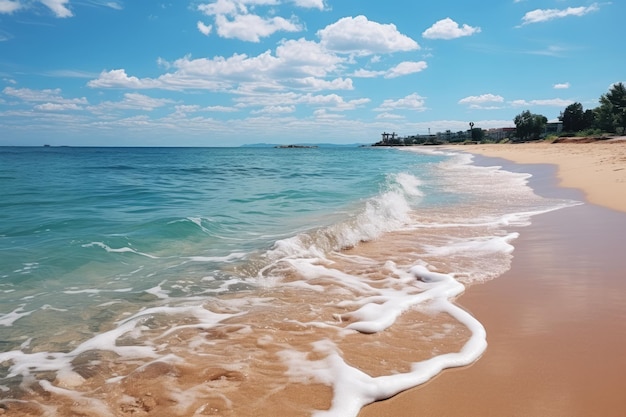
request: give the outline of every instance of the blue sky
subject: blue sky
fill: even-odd
[[[440,0],[433,2],[386,0],[173,0],[0,0],[0,145],[167,146],[237,146],[248,143],[299,143],[303,142],[370,143],[377,141],[384,130],[408,135],[449,130],[466,130],[470,121],[483,128],[512,126],[514,116],[527,109],[554,120],[569,103],[580,102],[585,109],[594,107],[614,82],[626,82],[626,62],[621,31],[626,10],[625,1],[597,2],[582,0]]]

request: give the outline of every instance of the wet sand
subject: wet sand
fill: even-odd
[[[483,356],[471,366],[447,370],[428,383],[364,408],[359,417],[395,416],[477,416],[622,416],[626,407],[626,398],[623,394],[623,379],[626,374],[626,302],[626,258],[623,254],[626,232],[626,171],[626,143],[602,144],[554,144],[473,146],[463,147],[463,151],[503,157],[515,162],[550,163],[559,165],[509,165],[506,160],[477,157],[477,163],[504,165],[506,169],[534,173],[530,185],[543,195],[593,201],[604,206],[589,203],[534,217],[532,225],[521,230],[521,237],[514,242],[515,250],[511,270],[493,281],[472,286],[458,299],[458,303],[471,312],[486,327],[489,346]],[[580,187],[574,190],[558,186]]]

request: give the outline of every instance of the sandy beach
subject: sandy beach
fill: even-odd
[[[492,144],[463,147],[462,150],[486,156],[501,158],[522,164],[556,164],[559,186],[580,189],[584,194],[588,202],[621,211],[626,212],[626,136],[611,140],[586,143],[528,143],[509,145]],[[457,146],[449,149],[459,149]]]
[[[626,398],[623,394],[623,377],[626,373],[626,356],[623,348],[626,344],[626,304],[622,301],[626,290],[626,261],[622,249],[626,232],[626,141],[615,140],[594,143],[487,145],[471,145],[453,149],[476,154],[478,164],[503,165],[506,169],[533,173],[530,184],[539,194],[584,200],[588,203],[534,217],[532,225],[521,230],[521,237],[514,242],[515,250],[511,269],[496,280],[470,287],[457,301],[483,323],[487,331],[488,348],[480,360],[467,367],[447,370],[426,384],[364,408],[359,415],[363,417],[395,416],[549,416],[622,416],[626,407]]]

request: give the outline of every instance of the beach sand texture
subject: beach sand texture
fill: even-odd
[[[489,164],[507,164],[506,160],[521,164],[555,164],[551,165],[514,165],[506,167],[533,173],[530,185],[540,194],[584,198],[590,203],[537,216],[516,242],[512,268],[501,277],[487,283],[470,287],[458,302],[483,323],[487,331],[488,347],[482,358],[469,367],[447,370],[428,383],[400,394],[389,400],[372,404],[361,411],[360,417],[396,416],[549,416],[623,416],[626,409],[623,378],[626,373],[626,302],[626,259],[623,255],[626,229],[626,140],[605,142],[556,144],[540,143],[505,145],[476,145],[453,149],[501,159],[487,159]],[[561,187],[572,187],[576,190],[556,188],[555,175]]]
[[[557,175],[561,186],[580,189],[584,192],[587,200],[592,203],[617,210],[626,212],[626,137],[620,137],[612,140],[587,143],[526,143],[510,145],[491,144],[471,146],[460,148],[469,152],[492,157],[497,157],[524,164],[536,164],[545,163],[558,165]]]

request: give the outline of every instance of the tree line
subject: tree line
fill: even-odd
[[[581,103],[576,102],[566,107],[560,114],[559,119],[563,124],[563,136],[582,136],[597,135],[605,133],[610,133],[622,135],[626,133],[626,87],[620,82],[613,85],[608,92],[600,97],[599,104],[596,108],[584,110]],[[544,134],[548,119],[540,114],[534,114],[527,110],[515,116],[514,121],[516,128],[516,135],[519,139],[526,140],[538,139]]]

